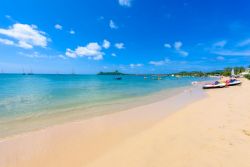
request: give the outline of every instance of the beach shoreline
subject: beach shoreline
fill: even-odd
[[[47,128],[53,126],[61,125],[69,123],[74,122],[82,121],[102,116],[137,108],[138,107],[154,103],[174,97],[175,100],[177,101],[180,94],[184,94],[189,91],[197,91],[198,88],[190,85],[190,86],[181,87],[169,89],[168,88],[160,91],[149,94],[144,96],[131,98],[124,100],[118,100],[117,102],[111,101],[110,104],[107,103],[99,107],[91,107],[90,109],[86,109],[79,106],[74,107],[72,110],[68,110],[64,112],[56,112],[46,113],[42,115],[32,115],[28,117],[20,117],[10,120],[5,121],[1,120],[0,125],[1,125],[0,130],[0,140],[32,131],[35,131]],[[182,99],[183,105],[189,101],[188,99]],[[173,106],[169,105],[169,111],[173,110]],[[201,91],[196,95],[202,96]],[[174,106],[177,103],[177,102],[174,102]]]
[[[164,100],[125,111],[103,116],[99,116],[89,120],[70,123],[54,126],[37,131],[29,132],[9,138],[0,141],[0,166],[10,167],[15,166],[21,167],[38,166],[96,166],[167,166],[205,166],[231,166],[236,165],[237,160],[244,160],[240,165],[246,167],[249,162],[248,158],[250,154],[246,146],[250,146],[248,133],[250,129],[248,122],[250,117],[248,105],[246,101],[250,91],[249,81],[244,80],[243,85],[234,87],[205,91],[209,95],[204,98],[199,98],[187,103],[172,110],[177,112],[166,112],[166,108],[167,104],[171,103],[171,99]],[[228,154],[232,156],[240,153],[244,153],[225,162]],[[235,128],[241,128],[238,134],[231,134],[231,130],[236,133]],[[240,116],[231,112],[230,110],[239,111]],[[212,156],[216,160],[210,160],[205,156]],[[196,92],[186,92],[190,97]],[[230,147],[235,146],[237,150],[233,152]],[[237,119],[242,122],[236,122],[232,119]],[[241,146],[237,148],[238,141]],[[246,117],[244,120],[242,114]]]

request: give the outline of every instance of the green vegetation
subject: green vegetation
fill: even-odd
[[[222,69],[224,70],[219,70],[208,72],[195,71],[189,72],[183,71],[178,73],[174,73],[174,75],[183,76],[189,76],[204,77],[212,75],[213,76],[230,76],[231,74],[232,69],[234,69],[235,75],[237,75],[245,71],[245,68],[243,67],[228,67],[226,68]]]
[[[244,75],[244,77],[250,80],[250,74],[246,74],[248,75]]]
[[[230,67],[226,68],[225,68],[222,73],[223,76],[230,76],[231,74],[232,68]],[[234,67],[235,76],[236,75],[237,75],[245,71],[245,68],[243,67]]]
[[[124,74],[116,70],[117,71],[111,72],[100,72],[96,75],[127,75],[125,74]]]
[[[192,71],[190,72],[184,71],[181,72],[173,74],[175,75],[182,76],[193,76],[200,77],[207,76],[207,74],[203,72],[199,71]]]

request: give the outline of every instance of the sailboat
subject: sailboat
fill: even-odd
[[[22,70],[22,75],[26,75],[26,74],[23,68]]]
[[[235,75],[234,68],[232,68],[231,73],[231,77],[234,77]]]
[[[32,69],[31,68],[30,73],[27,73],[27,75],[33,75]]]
[[[76,75],[74,69],[72,68],[71,76],[72,75]]]

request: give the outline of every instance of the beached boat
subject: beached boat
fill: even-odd
[[[228,86],[233,86],[242,84],[240,83],[242,82],[236,79],[230,79],[227,83]]]
[[[203,88],[204,89],[209,89],[218,88],[222,88],[226,86],[226,83],[217,81],[213,82],[215,83],[209,83],[204,85]]]

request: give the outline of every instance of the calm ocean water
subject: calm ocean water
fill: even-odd
[[[105,108],[109,107],[116,110],[115,106],[126,106],[128,101],[134,102],[134,99],[149,95],[165,90],[190,86],[192,81],[208,80],[205,78],[200,78],[186,77],[182,78],[170,77],[163,78],[163,80],[159,80],[145,79],[141,76],[123,76],[123,80],[115,80],[113,76],[81,75],[16,75],[12,74],[10,75],[4,74],[6,75],[0,75],[0,124],[8,130],[8,122],[13,122],[21,120],[36,118],[40,116],[49,116],[52,114],[62,114],[66,113],[69,117],[71,113],[77,115],[89,115],[94,114],[91,112],[106,112]]]

